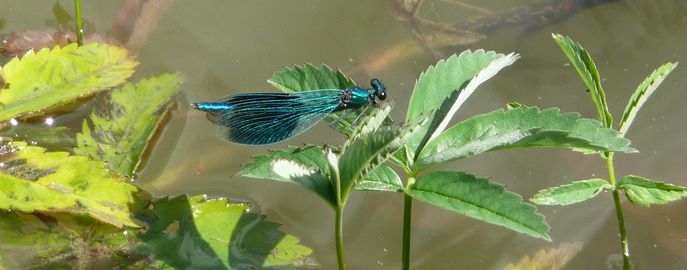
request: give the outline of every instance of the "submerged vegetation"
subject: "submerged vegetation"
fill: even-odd
[[[278,230],[278,225],[251,211],[251,205],[224,198],[209,198],[202,195],[155,198],[132,182],[145,155],[176,102],[183,80],[181,74],[169,73],[133,80],[138,62],[124,46],[87,41],[81,45],[83,26],[76,3],[78,42],[19,54],[3,64],[0,70],[0,136],[0,268],[237,269],[308,269],[320,267],[311,257],[313,250],[301,244],[298,238]],[[629,175],[616,178],[613,158],[616,153],[637,153],[625,136],[643,104],[677,65],[669,62],[655,70],[637,87],[615,128],[597,68],[588,52],[570,38],[555,34],[554,38],[581,77],[593,100],[598,119],[587,119],[574,112],[562,112],[557,108],[540,108],[512,102],[505,107],[455,123],[453,116],[480,85],[520,59],[520,55],[470,49],[442,60],[426,69],[417,79],[407,109],[391,102],[359,110],[357,114],[334,113],[328,116],[333,128],[347,137],[340,146],[307,145],[273,150],[252,158],[238,174],[247,177],[294,184],[313,192],[333,209],[333,229],[339,269],[346,269],[344,212],[353,192],[390,192],[398,194],[398,203],[404,205],[403,217],[399,217],[403,269],[412,268],[412,250],[412,205],[418,201],[467,217],[539,239],[551,242],[550,226],[535,206],[493,179],[462,170],[435,169],[440,165],[498,150],[543,147],[564,149],[601,157],[607,166],[609,177],[580,180],[539,191],[529,201],[539,205],[567,205],[591,199],[603,191],[610,191],[616,212],[624,269],[631,269],[629,237],[619,195],[623,193],[632,204],[647,206],[672,202],[687,195],[687,188],[641,176]],[[286,94],[317,89],[347,89],[357,85],[349,76],[326,65],[307,65],[282,68],[267,81]],[[570,259],[567,253],[580,251],[582,243],[561,244],[559,248],[543,250],[503,269],[545,268]],[[393,121],[389,116],[392,109],[407,111],[404,121]],[[35,119],[49,115],[49,125],[35,126]]]

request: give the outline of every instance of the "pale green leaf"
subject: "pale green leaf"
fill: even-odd
[[[275,73],[267,82],[284,92],[292,93],[309,90],[328,89],[348,89],[356,86],[355,82],[349,77],[339,70],[334,70],[330,67],[324,64],[319,67],[306,63],[303,67],[297,66],[286,67],[280,71]],[[348,110],[336,113],[330,115],[326,118],[328,122],[334,122],[334,128],[340,132],[350,137],[353,123],[357,116],[357,113],[351,113]]]
[[[633,148],[629,147],[630,141],[620,136],[616,131],[604,127],[596,120],[580,118],[578,113],[562,113],[556,108],[551,108],[540,110],[536,107],[528,108],[513,108],[507,111],[499,110],[485,114],[474,116],[449,128],[435,139],[429,142],[420,154],[413,166],[415,172],[434,164],[467,157],[488,151],[525,147],[562,147],[580,150],[636,152]]]
[[[150,229],[139,236],[146,244],[144,251],[163,263],[163,267],[171,267],[178,269],[288,269],[314,266],[314,262],[308,256],[312,254],[312,250],[300,244],[297,238],[279,231],[278,224],[266,221],[264,216],[248,212],[248,205],[232,203],[223,198],[208,199],[203,196],[190,197],[180,196],[171,199],[165,198],[154,202],[153,210],[157,216],[157,220],[151,224]]]
[[[287,181],[298,185],[314,192],[324,199],[328,203],[333,207],[336,205],[336,196],[332,184],[327,176],[320,172],[291,160],[283,159],[274,161],[273,166],[273,170],[278,176]]]
[[[406,193],[415,199],[480,220],[535,237],[550,240],[549,232],[550,228],[544,221],[544,216],[537,212],[533,205],[523,202],[522,197],[515,193],[506,191],[502,185],[492,183],[487,179],[463,172],[441,171],[434,171],[419,177],[413,185],[406,189]]]
[[[519,57],[513,54],[506,56],[491,51],[487,52],[480,50],[474,52],[467,50],[458,56],[454,55],[445,60],[441,60],[421,74],[416,82],[410,102],[407,114],[407,122],[416,125],[422,119],[429,117],[427,125],[422,127],[420,132],[412,138],[407,147],[413,159],[430,139],[437,136],[446,126],[460,106],[476,89],[482,83],[497,73],[500,69],[513,63]]]
[[[370,113],[362,117],[358,121],[358,125],[354,129],[350,137],[358,137],[372,132],[377,129],[384,124],[390,124],[389,112],[390,112],[393,105],[392,103],[386,103],[377,108],[373,108]]]
[[[340,182],[340,198],[345,201],[356,182],[360,180],[379,165],[385,162],[388,158],[405,144],[419,129],[411,126],[402,128],[389,126],[378,129],[374,132],[366,134],[346,143],[338,159],[338,163]]]
[[[334,194],[333,185],[328,178],[329,172],[327,161],[321,148],[313,145],[307,145],[303,147],[295,147],[291,146],[284,150],[272,150],[267,154],[261,155],[254,157],[245,166],[239,175],[254,178],[281,181],[296,184],[316,193],[332,206],[336,204],[336,198]]]
[[[328,169],[327,161],[321,148],[314,145],[306,145],[302,147],[289,146],[286,150],[271,150],[266,154],[256,156],[251,158],[251,159],[248,163],[244,165],[244,169],[239,174],[239,175],[253,178],[275,180],[280,181],[284,181],[283,177],[279,176],[273,169],[273,163],[277,160],[285,159],[295,161],[311,169],[321,171],[326,173],[327,175]]]
[[[5,144],[2,148],[2,163],[0,163],[0,208],[16,210],[27,212],[39,211],[44,212],[62,212],[86,214],[94,218],[118,227],[124,226],[139,227],[139,223],[132,216],[132,212],[140,205],[137,188],[108,172],[103,162],[90,160],[86,157],[72,156],[65,152],[46,152],[42,147],[28,146],[22,142],[12,142]]]
[[[141,157],[163,118],[169,106],[171,98],[179,91],[181,80],[179,74],[164,74],[159,76],[145,79],[135,84],[127,83],[123,87],[113,90],[108,98],[107,103],[96,107],[88,120],[84,120],[82,133],[77,134],[77,146],[75,153],[95,159],[106,160],[108,168],[121,175],[129,177],[133,175],[141,161]]]
[[[619,129],[620,134],[624,136],[634,120],[638,112],[643,105],[663,81],[677,65],[677,63],[668,62],[652,72],[637,88],[630,99],[624,111],[622,119],[620,120]]]
[[[545,189],[538,192],[530,199],[533,203],[541,205],[568,205],[584,201],[593,198],[603,190],[606,189],[610,189],[613,187],[606,180],[598,178],[583,180],[576,181],[570,184]]]
[[[551,34],[556,42],[561,48],[577,71],[590,93],[596,108],[599,120],[603,122],[605,127],[612,127],[613,118],[608,109],[605,94],[602,88],[600,75],[589,53],[578,43],[574,41],[569,37],[557,34]]]
[[[678,200],[687,195],[687,187],[680,186],[645,178],[640,176],[628,175],[629,176],[624,176],[618,184],[618,189],[624,189],[626,196],[632,203],[644,206],[649,206],[653,204],[666,204],[672,201]]]
[[[391,168],[387,166],[382,164],[375,168],[365,175],[356,183],[354,187],[356,190],[375,191],[381,191],[402,192],[403,188],[403,184],[399,176]]]
[[[30,53],[20,58],[15,58],[11,60],[0,70],[0,74],[5,82],[5,88],[0,89],[0,121],[6,121],[12,118],[42,111],[55,106],[73,101],[78,98],[88,96],[97,91],[104,90],[119,85],[131,76],[137,63],[129,58],[126,50],[110,45],[92,43],[79,47],[75,44],[71,44],[63,48],[57,47],[51,50],[45,49],[34,54]]]

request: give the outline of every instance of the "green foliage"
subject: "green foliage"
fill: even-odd
[[[51,50],[42,50],[34,54],[30,53],[21,58],[14,58],[2,67],[0,74],[5,82],[5,87],[0,90],[0,121],[6,121],[15,117],[33,114],[92,94],[97,91],[104,90],[119,85],[132,75],[136,62],[128,58],[126,50],[113,46],[94,43],[79,47],[74,43],[63,48],[57,47]]]
[[[356,182],[362,179],[371,172],[374,168],[383,163],[395,152],[403,146],[418,129],[412,128],[384,127],[372,133],[364,134],[344,145],[342,152],[338,159],[338,164],[341,187],[340,199],[346,200],[351,190]]]
[[[618,188],[624,190],[627,198],[634,204],[645,206],[649,206],[653,204],[665,204],[677,200],[687,195],[687,187],[680,186],[645,178],[640,176],[628,175],[629,176],[624,176],[618,184]]]
[[[478,50],[474,52],[466,51],[457,56],[454,55],[445,60],[441,60],[435,65],[430,67],[420,75],[415,85],[408,109],[406,122],[416,125],[424,118],[429,117],[427,126],[422,126],[421,131],[416,134],[406,146],[409,150],[410,158],[413,159],[429,140],[441,133],[459,107],[476,89],[480,84],[493,76],[501,69],[513,63],[519,56],[512,54],[506,56],[489,51]]]
[[[419,155],[413,169],[417,171],[434,164],[467,157],[488,151],[526,147],[561,147],[582,150],[636,152],[633,148],[629,147],[630,141],[620,136],[616,131],[602,127],[599,122],[591,119],[580,119],[578,113],[560,113],[559,109],[555,108],[540,110],[536,108],[515,108],[507,111],[499,110],[493,112],[472,117],[448,129],[435,139],[429,142]]]
[[[164,113],[168,110],[171,98],[178,92],[181,81],[179,74],[165,74],[143,80],[135,84],[128,83],[124,86],[111,92],[105,105],[98,106],[89,118],[92,128],[88,120],[84,120],[82,133],[76,135],[78,146],[75,150],[77,154],[90,157],[95,159],[106,160],[108,168],[121,175],[131,177],[139,164],[143,153],[163,118]]]
[[[606,180],[598,178],[582,180],[573,182],[573,183],[545,189],[538,192],[530,199],[533,202],[540,205],[567,205],[585,201],[594,197],[605,189],[610,189],[614,188]]]
[[[530,204],[523,202],[522,197],[514,193],[505,191],[503,186],[491,182],[487,179],[463,172],[443,171],[434,171],[419,177],[416,182],[407,189],[406,193],[415,199],[480,220],[500,226],[535,237],[550,240],[549,232],[550,228],[545,222],[543,216],[536,211],[535,207]]]
[[[319,171],[313,170],[306,166],[290,160],[277,160],[272,163],[272,170],[284,181],[291,182],[314,192],[327,202],[333,207],[335,206],[337,202],[335,192],[329,178],[328,178]]]
[[[375,168],[370,171],[361,178],[357,182],[354,187],[356,190],[375,191],[381,191],[402,192],[403,188],[403,184],[398,174],[389,167],[382,164]]]
[[[606,101],[606,97],[601,85],[601,79],[598,71],[590,55],[580,44],[574,41],[569,37],[557,34],[551,34],[556,42],[561,48],[577,71],[590,93],[597,110],[599,120],[603,122],[605,127],[612,127],[613,118],[609,111]]]
[[[620,120],[619,129],[620,134],[624,135],[629,128],[637,114],[643,105],[663,81],[677,65],[677,63],[668,62],[652,72],[637,88],[630,99],[624,111],[622,119]]]
[[[300,244],[297,238],[278,231],[278,225],[264,220],[264,216],[250,213],[247,205],[243,204],[230,203],[225,199],[208,199],[203,196],[190,197],[180,196],[173,198],[165,198],[155,202],[153,210],[158,218],[150,227],[148,231],[139,236],[146,243],[138,249],[142,252],[155,256],[163,268],[188,269],[222,269],[304,268],[312,265],[312,261],[307,256],[311,254],[312,250]]]
[[[0,172],[0,208],[16,210],[27,212],[39,211],[44,212],[64,212],[80,214],[86,214],[94,218],[118,227],[126,226],[139,227],[139,222],[132,218],[132,212],[140,203],[137,199],[138,188],[111,174],[106,170],[104,162],[91,160],[78,156],[70,156],[65,152],[46,152],[42,147],[28,146],[22,142],[11,142],[2,147],[2,168]]]

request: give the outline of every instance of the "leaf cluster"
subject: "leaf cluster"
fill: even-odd
[[[600,178],[574,181],[573,183],[545,189],[538,192],[531,199],[534,203],[546,205],[565,205],[585,201],[594,197],[603,190],[616,191],[623,191],[626,196],[631,203],[644,206],[655,204],[665,204],[679,199],[687,195],[687,188],[643,177],[631,175],[622,176],[619,181],[615,181],[615,176],[610,174],[610,180]],[[553,38],[563,51],[577,71],[585,85],[589,89],[599,117],[607,128],[612,128],[613,117],[609,112],[598,71],[589,53],[578,43],[566,36],[554,34]],[[668,62],[655,70],[639,84],[630,98],[617,127],[618,133],[624,137],[641,108],[658,87],[677,65],[677,63]],[[612,165],[612,154],[601,152],[603,158],[609,160]]]
[[[277,224],[264,221],[265,216],[249,213],[249,205],[229,202],[225,199],[208,199],[202,196],[154,199],[129,181],[134,177],[144,153],[172,107],[182,81],[180,74],[167,73],[133,82],[128,81],[138,63],[127,55],[127,50],[111,45],[92,43],[80,47],[75,44],[33,52],[12,59],[0,69],[3,85],[0,91],[0,119],[5,137],[0,142],[0,249],[3,253],[31,248],[21,260],[2,257],[1,267],[92,268],[104,261],[111,261],[113,267],[165,269],[191,268],[280,267],[310,268],[316,264],[308,257],[313,251],[299,243],[298,238],[279,232]],[[46,113],[57,116],[57,126],[48,127],[31,124],[33,118]],[[76,118],[82,123],[80,132],[59,124],[63,118]],[[74,104],[82,104],[81,115],[74,117],[79,112],[67,112]],[[59,146],[62,151],[45,148]],[[179,258],[179,251],[189,256]]]

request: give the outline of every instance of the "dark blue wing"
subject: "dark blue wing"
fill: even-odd
[[[305,91],[291,94],[279,93],[262,93],[240,94],[227,96],[216,102],[228,105],[225,109],[207,112],[207,119],[214,124],[218,136],[232,142],[255,145],[276,143],[297,135],[312,127],[331,113],[337,109],[344,94],[344,90],[333,89],[329,90],[321,90]]]

